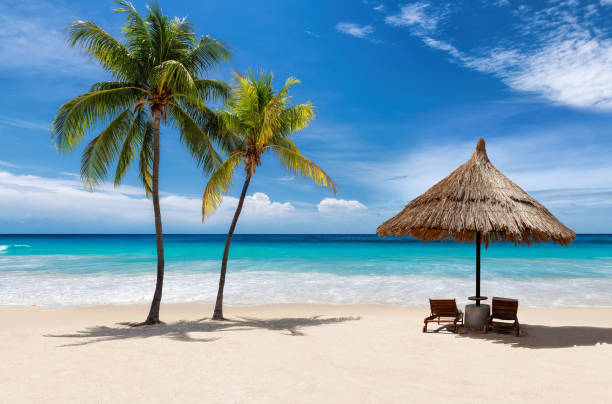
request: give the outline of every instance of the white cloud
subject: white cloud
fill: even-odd
[[[93,192],[84,188],[79,179],[49,178],[30,175],[20,175],[0,170],[0,193],[3,197],[0,201],[0,219],[18,221],[36,218],[50,218],[60,220],[95,222],[99,220],[124,224],[151,224],[152,212],[151,201],[145,198],[142,190],[132,186],[122,186],[116,189],[111,185],[105,184]],[[163,194],[160,200],[164,217],[169,223],[201,225],[201,200],[174,194]],[[264,193],[257,192],[246,197],[243,212],[245,219],[279,217],[296,209],[288,202],[274,202]],[[211,222],[227,221],[233,213],[238,202],[237,198],[225,197],[221,207],[210,217]]]
[[[36,121],[30,121],[18,119],[6,118],[0,118],[0,125],[12,126],[24,129],[42,130],[49,131],[50,129],[50,123],[44,123]]]
[[[492,163],[508,177],[528,192],[532,191],[545,192],[556,190],[546,196],[550,202],[554,196],[560,199],[570,198],[569,192],[557,190],[577,190],[575,195],[582,194],[584,189],[612,189],[612,162],[606,157],[609,152],[600,145],[576,144],[568,142],[563,132],[554,130],[549,134],[526,133],[521,136],[507,136],[490,139],[487,143],[487,152]],[[470,141],[449,142],[444,145],[423,146],[415,150],[375,164],[357,166],[350,170],[361,174],[353,181],[360,181],[378,194],[389,200],[398,199],[407,202],[424,192],[470,158],[475,146],[477,138]],[[558,163],[563,158],[563,165]]]
[[[612,5],[612,0],[601,0],[600,3],[603,6]]]
[[[281,202],[272,202],[267,194],[260,192],[255,192],[255,193],[245,198],[244,212],[248,215],[255,215],[260,218],[266,216],[279,216],[283,214],[295,211],[295,207],[289,202],[279,203]],[[236,198],[231,198],[235,200],[231,204],[233,210],[235,204],[236,206],[238,201]]]
[[[347,200],[332,198],[324,198],[317,206],[318,212],[325,214],[337,214],[341,215],[346,214],[352,214],[358,212],[363,212],[368,208],[363,204],[356,200]]]
[[[36,216],[47,217],[57,214],[62,218],[77,219],[90,219],[96,217],[101,218],[110,216],[118,220],[131,222],[143,219],[143,213],[150,209],[150,203],[144,198],[132,198],[136,190],[132,187],[126,187],[120,192],[114,192],[105,188],[96,193],[85,190],[78,180],[47,178],[29,175],[17,175],[4,171],[0,171],[0,194],[4,195],[0,201],[2,220],[27,220]],[[149,217],[148,211],[144,216]]]
[[[356,37],[361,38],[365,38],[374,31],[372,26],[368,25],[362,26],[352,23],[338,22],[335,27],[337,31]]]
[[[380,4],[372,8],[376,11],[383,11],[384,9],[384,5]]]
[[[429,13],[428,10],[431,6],[428,2],[418,2],[417,3],[409,4],[402,6],[398,14],[388,16],[385,18],[385,22],[393,26],[399,26],[416,27],[427,31],[431,31],[435,30],[441,17],[440,15]]]
[[[577,207],[584,209],[595,207],[612,207],[612,188],[580,188],[576,189],[561,189],[538,191],[532,191],[531,195],[546,206],[558,208]]]
[[[426,44],[431,47],[437,49],[442,50],[447,52],[457,59],[464,60],[464,56],[462,54],[457,48],[450,44],[443,41],[437,40],[426,36],[422,38]]]
[[[497,75],[512,88],[522,91],[539,93],[551,101],[577,107],[612,110],[612,40],[593,37],[591,33],[586,31],[575,32],[571,35],[550,40],[539,48],[530,52],[517,49],[498,48],[490,50],[487,56],[470,58],[466,61],[466,65],[480,71]]]
[[[305,33],[310,36],[317,38],[321,37],[320,36],[320,35],[313,32],[309,30],[305,30]]]
[[[541,10],[534,10],[522,4],[514,12],[518,19],[516,38],[510,41],[494,43],[487,47],[469,50],[463,50],[439,37],[443,35],[436,29],[442,14],[429,11],[430,4],[421,2],[403,6],[400,14],[387,17],[386,22],[392,25],[411,27],[410,33],[421,38],[427,46],[447,52],[456,61],[478,71],[495,75],[515,90],[538,94],[553,102],[576,107],[612,110],[612,41],[605,27],[598,27],[594,18],[596,11],[593,7],[582,9],[577,2],[562,2]]]
[[[585,12],[584,16],[585,18],[589,18],[595,16],[598,12],[597,6],[594,4],[590,4],[586,6],[585,7]]]
[[[149,232],[153,232],[153,215],[151,202],[140,188],[126,185],[118,188],[106,183],[93,192],[84,188],[79,179],[71,175],[66,178],[51,178],[0,171],[0,221],[5,229],[18,232]],[[239,223],[238,229],[259,233],[273,232],[277,233],[322,232],[328,231],[341,232],[346,228],[350,232],[357,228],[352,219],[367,208],[359,202],[328,198],[321,201],[314,210],[313,204],[296,203],[304,208],[297,209],[291,202],[272,201],[266,193],[255,192],[246,197]],[[221,205],[202,225],[201,218],[201,199],[177,194],[162,193],[160,201],[165,232],[226,232],[238,203],[238,198],[226,196]],[[341,213],[341,217],[331,219],[323,215],[335,212]],[[361,231],[365,230],[360,219]],[[373,231],[373,225],[366,229]]]

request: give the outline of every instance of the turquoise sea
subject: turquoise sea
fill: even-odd
[[[407,238],[382,239],[372,235],[236,235],[232,244],[226,289],[226,303],[233,305],[291,302],[342,303],[371,303],[424,306],[428,297],[456,297],[460,302],[474,293],[474,245],[449,242],[425,243]],[[148,302],[152,295],[155,281],[155,241],[153,235],[0,235],[0,305],[41,305],[55,307]],[[496,243],[483,251],[482,294],[490,296],[518,297],[525,306],[612,306],[612,235],[580,235],[570,247],[561,247],[550,243],[527,247]],[[225,235],[165,235],[166,275],[164,302],[194,301],[210,303],[214,300]]]

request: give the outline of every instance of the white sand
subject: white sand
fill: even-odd
[[[169,324],[152,327],[129,328],[115,323],[142,320],[147,312],[145,306],[111,306],[55,310],[36,307],[0,307],[0,402],[85,403],[159,402],[168,403],[254,402],[497,402],[525,403],[612,402],[612,308],[520,309],[519,316],[526,334],[519,338],[508,335],[478,333],[457,335],[446,333],[424,334],[420,331],[426,309],[379,306],[282,305],[226,308],[226,315],[236,322],[218,322],[198,319],[210,316],[211,306],[176,304],[163,306],[162,318]]]

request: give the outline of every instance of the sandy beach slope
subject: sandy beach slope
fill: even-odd
[[[301,402],[492,402],[523,403],[608,402],[612,396],[612,308],[519,309],[519,318],[524,325],[524,337],[495,334],[423,334],[420,328],[427,309],[355,305],[282,305],[227,308],[226,315],[234,321],[210,322],[211,307],[193,304],[176,304],[163,306],[162,317],[168,324],[156,327],[128,328],[117,323],[144,319],[146,306],[111,306],[56,310],[37,307],[0,307],[0,403],[39,402],[51,403],[82,402],[118,403]]]

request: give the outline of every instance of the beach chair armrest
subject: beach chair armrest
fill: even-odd
[[[431,316],[426,317],[424,320],[425,323],[438,317],[439,316],[433,315],[429,315]]]

